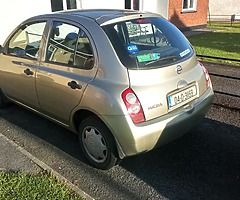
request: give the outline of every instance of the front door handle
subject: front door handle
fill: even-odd
[[[80,85],[75,81],[70,81],[72,82],[68,82],[68,86],[72,89],[80,89],[83,87]]]
[[[17,65],[24,66],[24,63],[19,61],[12,61],[13,64]]]
[[[33,71],[32,71],[28,68],[24,70],[24,73],[29,76],[34,74]]]

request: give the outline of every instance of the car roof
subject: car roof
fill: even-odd
[[[141,12],[133,10],[127,10],[107,9],[88,9],[84,10],[79,10],[63,11],[59,13],[67,13],[72,15],[83,16],[91,18],[95,20],[97,20],[103,17],[108,17],[106,18],[110,19],[118,17],[121,17],[129,15],[141,13]]]
[[[157,16],[159,17],[161,15],[150,13],[151,12],[146,12],[134,10],[122,9],[83,9],[81,10],[75,9],[73,10],[64,11],[56,12],[52,13],[47,15],[48,17],[55,17],[60,16],[58,17],[68,16],[66,15],[76,18],[82,17],[91,19],[95,21],[99,24],[101,25],[115,21],[121,19],[126,19],[135,17],[138,18],[145,16]],[[42,15],[42,16],[46,16],[46,15]]]

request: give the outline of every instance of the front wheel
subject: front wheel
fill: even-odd
[[[0,108],[6,107],[8,103],[8,102],[5,96],[1,90],[0,88]]]
[[[115,142],[113,137],[111,133],[104,123],[99,120],[98,118],[94,117],[88,117],[82,121],[79,127],[79,135],[80,145],[83,152],[88,161],[95,167],[97,168],[106,170],[111,168],[116,165],[116,164],[118,160]]]

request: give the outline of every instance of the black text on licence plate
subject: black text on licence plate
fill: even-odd
[[[195,97],[197,94],[197,89],[196,85],[194,85],[184,90],[173,94],[168,96],[168,103],[169,109],[171,109],[179,105],[185,104],[186,103],[190,101],[195,98]]]

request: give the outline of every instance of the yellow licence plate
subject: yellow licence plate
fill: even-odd
[[[188,88],[176,93],[172,94],[167,97],[168,101],[168,105],[169,109],[172,109],[178,107],[187,103],[191,101],[197,97],[197,89],[196,85],[192,85],[194,86],[188,87]]]

